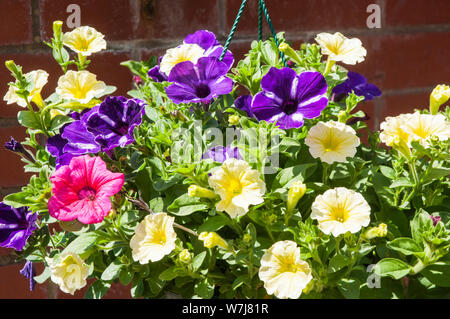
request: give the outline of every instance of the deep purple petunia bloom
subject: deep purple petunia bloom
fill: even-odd
[[[37,227],[35,223],[37,219],[37,214],[30,212],[27,207],[15,208],[0,202],[0,247],[13,248],[18,251],[22,250],[31,234]]]
[[[379,96],[382,94],[378,87],[373,84],[369,84],[364,76],[355,72],[349,72],[347,73],[348,79],[342,83],[333,88],[332,92],[335,96],[335,100],[338,101],[345,97],[353,91],[356,95],[365,97],[365,100],[371,100],[375,97]]]
[[[67,165],[71,162],[70,161],[75,155],[72,154],[67,152],[64,152],[64,147],[68,144],[68,140],[63,138],[60,134],[54,136],[49,138],[47,141],[47,148],[49,152],[56,160],[55,159],[56,168],[58,168],[63,165]]]
[[[252,117],[254,116],[252,111],[251,106],[253,98],[251,95],[244,95],[237,98],[234,103],[235,107],[247,113],[248,117]]]
[[[208,103],[213,99],[221,95],[227,94],[231,92],[233,87],[233,81],[227,77],[228,67],[225,63],[221,62],[216,58],[210,57],[204,57],[199,59],[196,65],[189,61],[182,62],[175,65],[169,76],[169,81],[174,83],[165,89],[169,98],[176,104],[185,103]]]
[[[95,140],[101,147],[102,151],[108,152],[117,147],[123,147],[134,142],[134,138],[133,134],[134,128],[142,123],[142,117],[145,113],[145,102],[139,99],[129,99],[120,96],[118,97],[108,97],[97,107],[90,112],[86,114],[86,118],[82,117],[81,121],[86,127],[89,132],[95,136]]]
[[[168,80],[168,76],[164,73],[160,71],[160,65],[159,65],[162,59],[162,55],[158,60],[158,64],[152,68],[148,71],[148,75],[153,81],[158,82],[163,82]]]
[[[24,153],[25,151],[25,150],[22,144],[14,139],[15,138],[11,137],[9,142],[5,142],[5,148],[13,152],[20,153]]]
[[[215,34],[207,30],[199,30],[194,33],[187,36],[184,41],[185,44],[196,44],[205,50],[204,55],[206,57],[211,57],[220,58],[224,48],[220,44],[217,40]],[[232,53],[228,49],[222,61],[228,66],[228,71],[234,63],[234,58]]]
[[[280,69],[272,67],[267,74],[263,77],[261,82],[262,92],[257,93],[253,99],[251,110],[258,120],[264,120],[272,123],[276,122],[281,129],[297,128],[302,126],[304,122],[304,118],[311,119],[319,116],[322,110],[325,109],[328,103],[328,99],[326,95],[328,86],[325,79],[321,73],[309,71],[298,74],[293,70],[285,67]]]
[[[207,151],[202,157],[204,159],[211,159],[217,162],[222,162],[222,163],[226,160],[230,158],[242,159],[242,158],[239,152],[239,148],[237,147],[224,147],[219,145],[212,148]]]
[[[33,291],[35,287],[36,282],[34,279],[35,274],[35,270],[31,261],[27,261],[24,266],[20,271],[20,274],[24,275],[28,280],[29,278],[29,285],[30,291]]]

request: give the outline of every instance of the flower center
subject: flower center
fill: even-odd
[[[341,223],[344,223],[348,218],[348,213],[346,209],[342,207],[335,207],[332,211],[331,218],[332,216],[332,219]]]
[[[239,180],[232,179],[229,184],[228,191],[234,195],[234,196],[239,194],[242,193],[242,186]]]
[[[206,98],[211,92],[211,91],[208,85],[204,84],[200,84],[200,85],[196,87],[195,92],[196,96],[200,98]]]
[[[295,113],[297,110],[298,103],[296,101],[292,100],[286,100],[288,101],[284,101],[281,107],[282,111],[288,115]]]
[[[78,192],[78,196],[80,200],[87,199],[91,201],[93,201],[94,200],[96,195],[96,191],[92,188],[88,186],[83,188]]]

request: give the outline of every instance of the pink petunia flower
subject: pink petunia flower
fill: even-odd
[[[52,191],[53,195],[48,202],[48,207],[50,215],[59,220],[64,221],[71,221],[77,219],[82,223],[87,224],[99,223],[107,216],[111,209],[111,204],[110,197],[114,195],[120,191],[124,183],[124,174],[120,173],[114,173],[108,170],[104,161],[99,157],[91,157],[87,155],[71,158],[70,164],[59,167],[53,174],[50,179],[53,184]]]

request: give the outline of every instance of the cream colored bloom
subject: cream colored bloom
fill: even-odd
[[[92,99],[98,95],[102,94],[106,89],[106,84],[102,81],[97,81],[96,75],[87,71],[74,71],[70,70],[64,75],[60,77],[58,81],[58,85],[56,89],[56,93],[61,97],[65,99],[76,100],[82,103],[88,103]]]
[[[421,114],[420,112],[416,112],[408,117],[408,121],[405,122],[403,126],[405,131],[406,131],[410,134],[411,140],[419,141],[424,147],[428,147],[430,139],[436,138],[441,141],[447,140],[450,136],[450,122],[447,121],[445,116],[441,114],[434,115],[428,114]]]
[[[142,264],[146,264],[150,261],[155,262],[161,260],[166,255],[167,255],[175,248],[176,234],[173,228],[174,218],[164,213],[148,214],[141,223],[136,228],[133,236],[130,241],[130,246],[132,249],[133,260],[138,261]]]
[[[268,294],[277,296],[277,298],[284,299],[288,298],[295,299],[299,298],[305,288],[312,279],[311,269],[308,263],[300,258],[300,249],[295,242],[287,240],[274,243],[266,252],[261,259],[261,266],[259,270],[259,278],[264,282],[264,286]]]
[[[63,44],[71,49],[76,52],[84,56],[89,56],[93,53],[106,49],[106,42],[104,39],[104,35],[93,28],[88,26],[76,27],[73,31],[63,34]]]
[[[385,121],[380,124],[380,129],[381,131],[380,136],[380,140],[388,146],[392,146],[397,137],[409,145],[411,140],[410,133],[405,125],[409,120],[410,114],[402,114],[395,117],[386,117]]]
[[[311,218],[317,220],[319,224],[319,229],[326,234],[331,234],[336,237],[347,232],[356,233],[363,227],[367,227],[370,222],[370,214],[371,208],[361,194],[349,189],[342,187],[332,189],[327,190],[324,194],[317,196],[312,206]]]
[[[289,213],[294,209],[298,202],[304,195],[306,192],[306,185],[303,183],[299,181],[293,183],[288,192],[287,207],[287,212]]]
[[[437,113],[439,109],[440,106],[447,102],[450,98],[450,87],[447,85],[437,85],[430,95],[430,111],[433,115]]]
[[[32,85],[28,98],[28,102],[35,101],[40,104],[42,100],[40,94],[42,89],[45,85],[47,83],[49,74],[45,71],[41,70],[35,70],[28,73],[24,74],[24,76]],[[17,87],[10,86],[8,91],[4,97],[4,100],[7,101],[7,104],[17,103],[20,107],[27,107],[27,103],[25,99],[17,95]]]
[[[265,182],[261,180],[259,172],[252,169],[246,161],[230,158],[225,161],[222,166],[215,169],[209,178],[209,184],[220,197],[221,199],[216,206],[217,211],[226,211],[232,218],[244,215],[248,212],[249,205],[256,205],[263,202],[263,196],[266,190]]]
[[[353,157],[356,153],[356,149],[360,144],[360,140],[353,128],[343,123],[332,121],[326,122],[318,122],[315,126],[311,127],[305,140],[305,144],[309,146],[309,151],[314,158],[320,158],[321,161],[331,164],[334,162],[347,162],[346,157]]]
[[[59,259],[55,260],[50,258],[46,258],[47,262],[49,265],[51,273],[51,280],[56,284],[57,284],[62,291],[73,295],[76,290],[83,288],[87,284],[86,280],[88,276],[89,272],[89,266],[76,254],[70,252],[68,253],[64,253],[60,255]]]
[[[202,57],[204,53],[204,49],[199,46],[200,45],[194,44],[183,44],[175,48],[168,49],[165,54],[161,60],[160,65],[160,71],[169,76],[170,72],[175,65],[181,62],[190,61],[195,64],[197,63],[198,59]]]
[[[366,49],[362,46],[362,42],[357,38],[347,38],[339,32],[334,33],[336,34],[325,33],[321,33],[316,36],[315,41],[320,45],[322,54],[329,56],[329,59],[336,62],[340,61],[346,64],[354,65],[363,61],[367,53]]]

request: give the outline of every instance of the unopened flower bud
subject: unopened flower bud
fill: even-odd
[[[346,123],[347,121],[347,112],[343,111],[340,111],[338,115],[338,121],[342,123]]]
[[[367,230],[363,235],[364,238],[368,240],[374,239],[375,238],[379,238],[387,236],[388,231],[387,229],[387,225],[383,223],[381,223],[376,227],[372,227]]]
[[[216,233],[214,232],[202,232],[198,237],[198,239],[203,241],[205,247],[208,248],[212,248],[216,246],[219,246],[225,249],[228,249],[228,245],[226,241]]]
[[[411,151],[409,147],[404,140],[402,140],[399,136],[395,136],[389,146],[393,147],[395,149],[401,153],[408,161],[411,161],[412,156]]]
[[[55,39],[59,39],[61,37],[62,33],[62,28],[63,22],[59,20],[53,22],[53,29],[54,37]]]
[[[190,185],[188,189],[188,196],[191,197],[209,198],[213,199],[217,196],[216,195],[213,191],[203,187],[201,187],[197,185]]]
[[[228,119],[229,124],[232,125],[237,125],[239,124],[239,120],[240,120],[239,116],[235,115],[231,115]]]
[[[431,214],[430,218],[431,218],[433,222],[433,224],[434,228],[437,224],[437,223],[441,221],[441,217],[439,216],[432,216]]]
[[[294,209],[298,202],[304,195],[306,192],[306,185],[299,181],[293,184],[289,190],[287,204],[287,212],[290,213]]]
[[[439,85],[435,87],[430,96],[430,112],[433,116],[434,115],[438,113],[439,107],[448,101],[450,97],[450,87],[447,85]]]
[[[244,234],[243,239],[244,242],[246,243],[250,243],[252,239],[252,236],[249,234]]]
[[[295,62],[299,64],[302,64],[302,62],[300,58],[294,49],[293,49],[288,44],[284,42],[280,44],[279,47],[280,52],[284,53],[284,54]]]
[[[188,263],[190,262],[192,258],[192,254],[190,253],[188,249],[184,249],[184,250],[180,252],[179,256],[178,256],[180,261],[187,264]]]

